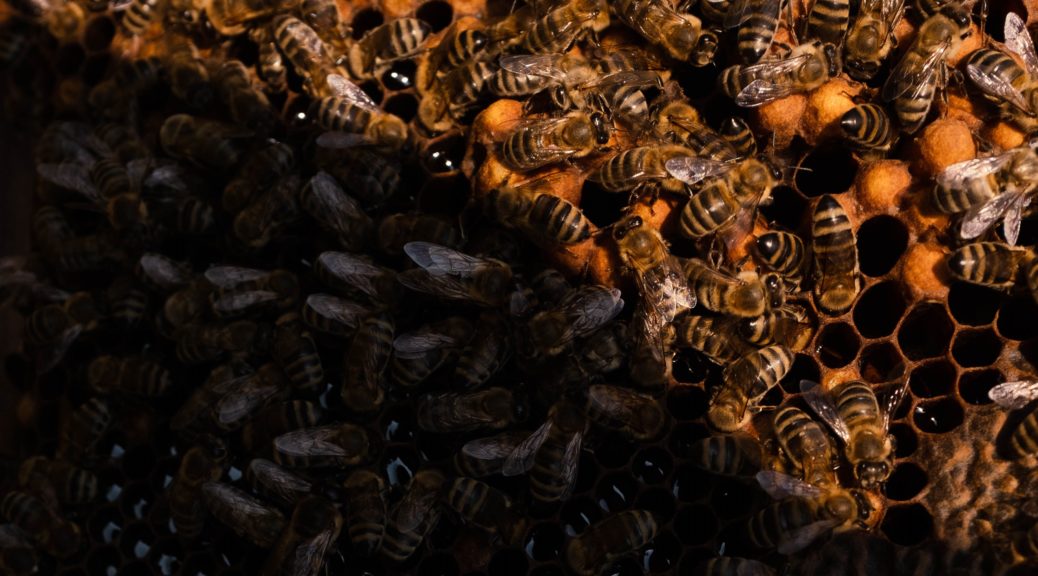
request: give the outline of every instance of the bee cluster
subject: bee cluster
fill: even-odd
[[[1026,409],[1038,394],[1038,235],[1028,208],[1038,184],[1038,145],[1028,139],[1038,117],[1038,59],[1023,16],[967,0],[697,0],[529,0],[525,3],[292,0],[8,0],[0,24],[5,116],[36,142],[32,254],[0,259],[1,301],[24,318],[24,343],[5,363],[18,392],[16,457],[0,485],[0,572],[16,574],[686,574],[1027,574],[1038,562],[1038,501],[1033,497],[1038,413]]]

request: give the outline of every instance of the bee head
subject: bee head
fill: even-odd
[[[840,75],[842,68],[842,61],[839,49],[836,45],[826,43],[822,45],[822,51],[825,56],[828,67],[828,74],[830,78],[834,78]]]
[[[716,34],[711,31],[703,31],[699,36],[698,40],[692,54],[691,64],[701,67],[709,64],[713,61],[719,47],[719,40]]]
[[[860,485],[864,489],[871,490],[878,489],[886,480],[889,476],[891,471],[888,462],[874,462],[864,461],[857,464],[854,471]]]
[[[592,125],[595,135],[595,140],[598,145],[603,145],[607,144],[611,136],[611,122],[607,119],[606,115],[600,112],[595,112],[590,115]]]

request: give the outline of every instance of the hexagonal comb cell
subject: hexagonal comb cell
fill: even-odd
[[[949,344],[954,333],[954,327],[943,306],[931,303],[916,306],[911,310],[902,322],[898,331],[898,342],[902,351],[909,359],[914,360],[937,357],[947,352]]]
[[[836,323],[824,327],[818,337],[818,357],[822,364],[829,368],[843,368],[857,357],[860,345],[860,337],[852,325],[845,323]]]
[[[857,240],[860,268],[862,273],[868,276],[879,277],[884,275],[891,271],[904,253],[908,245],[908,231],[904,223],[894,217],[883,215],[871,218],[862,223],[857,232]]]
[[[854,324],[862,336],[869,338],[876,338],[891,335],[897,324],[904,315],[907,303],[901,286],[896,282],[882,282],[868,288],[863,294],[855,305],[853,314],[854,318]]]

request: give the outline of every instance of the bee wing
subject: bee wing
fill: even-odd
[[[355,328],[361,317],[369,311],[360,305],[347,300],[326,294],[313,294],[307,297],[306,305],[322,316],[339,322],[351,328]]]
[[[568,327],[576,338],[590,333],[609,322],[623,309],[624,303],[621,297],[621,292],[617,289],[596,285],[582,288],[568,295],[561,305],[566,311],[567,316],[571,321]]]
[[[802,480],[784,473],[772,470],[763,470],[757,473],[756,478],[760,486],[775,500],[781,500],[789,497],[816,498],[820,497],[823,493],[821,489]]]
[[[237,520],[240,525],[255,523],[265,525],[269,523],[284,523],[284,516],[276,509],[266,505],[249,494],[229,485],[219,482],[207,482],[202,485],[202,495],[209,508],[219,507],[225,510],[231,519]]]
[[[825,390],[819,383],[807,380],[801,380],[800,389],[806,401],[819,418],[826,422],[839,437],[846,443],[850,438],[850,433],[844,421],[840,416],[831,393]]]
[[[723,25],[725,29],[731,29],[739,26],[756,13],[773,14],[777,15],[780,7],[781,0],[733,0],[726,11]]]
[[[489,460],[504,459],[508,457],[525,438],[510,432],[489,437],[472,440],[463,445],[461,449],[462,453],[471,457],[482,460]]]
[[[338,530],[330,528],[302,541],[294,550],[284,573],[290,576],[316,576],[321,573],[321,568],[324,564],[324,560],[328,550],[333,544],[338,534]]]
[[[911,98],[917,98],[921,92],[926,91],[930,76],[937,72],[939,65],[943,62],[944,56],[950,46],[950,42],[946,42],[931,53],[918,70],[910,70],[914,63],[911,57],[911,48],[891,72],[883,87],[882,97],[885,101],[889,102],[911,91]]]
[[[988,201],[967,211],[962,220],[960,230],[960,237],[964,239],[973,239],[980,236],[1011,211],[1020,209],[1016,205],[1022,201],[1025,195],[1020,190],[1007,190]]]
[[[519,75],[533,75],[551,78],[560,82],[564,81],[568,74],[558,65],[566,56],[562,54],[539,54],[537,55],[518,55],[502,56],[499,60],[500,68],[511,73]]]
[[[280,297],[278,293],[272,291],[260,290],[255,290],[251,291],[237,292],[227,294],[212,301],[211,304],[212,311],[218,315],[231,315],[254,306],[257,306],[267,302],[277,301]]]
[[[141,271],[153,282],[166,290],[173,290],[186,285],[191,281],[185,270],[167,257],[160,253],[143,253],[139,260]]]
[[[337,425],[325,426],[299,429],[277,436],[273,441],[274,450],[282,454],[299,458],[309,456],[323,456],[332,457],[349,455],[336,441],[339,434],[339,429]]]
[[[330,74],[327,78],[327,84],[337,96],[359,107],[374,112],[381,112],[378,106],[367,93],[353,82],[342,76],[337,74]]]
[[[88,168],[82,164],[65,162],[67,163],[41,163],[36,166],[38,175],[46,182],[80,193],[92,202],[101,202],[101,196],[99,191],[93,183],[90,177]]]
[[[156,164],[156,160],[147,160],[146,167],[151,169],[147,173],[141,180],[143,186],[150,188],[161,186],[185,193],[191,189],[187,179],[188,177],[182,165],[174,162],[163,162]],[[132,164],[141,160],[133,160],[128,166],[128,171]]]
[[[82,327],[77,324],[66,329],[62,334],[57,342],[47,345],[41,347],[38,358],[39,373],[44,374],[48,372],[58,365],[65,355],[68,350],[78,337],[82,331]]]
[[[407,270],[397,274],[397,280],[406,287],[414,291],[454,299],[473,300],[473,296],[464,280],[453,276],[434,275],[425,270]]]
[[[1015,246],[1019,237],[1021,223],[1024,211],[1030,203],[1033,197],[1030,193],[1022,193],[1017,196],[1018,200],[1012,203],[1003,220],[1003,230],[1006,241],[1009,246]]]
[[[583,434],[579,432],[573,435],[567,445],[562,459],[561,478],[567,485],[560,496],[560,500],[568,500],[574,489],[579,468],[579,460],[582,444]]]
[[[730,170],[734,164],[730,162],[721,161],[706,157],[690,156],[683,156],[667,160],[665,166],[668,173],[675,178],[687,184],[695,184],[705,179],[723,174]]]
[[[406,532],[414,529],[419,526],[436,505],[439,498],[439,491],[424,490],[420,492],[410,489],[399,504],[395,516],[395,521],[399,529]]]
[[[357,228],[357,223],[365,221],[369,219],[355,199],[348,195],[334,178],[325,172],[321,171],[314,175],[309,182],[309,188],[313,204],[311,208],[313,217],[322,219],[338,232],[347,235],[353,230]]]
[[[354,254],[341,252],[327,251],[320,254],[317,260],[326,270],[340,281],[353,287],[363,293],[374,297],[379,296],[376,279],[389,272],[388,271],[372,263],[365,258]]]
[[[527,438],[519,444],[515,448],[506,458],[502,466],[502,475],[507,476],[516,476],[526,472],[532,468],[536,454],[549,435],[553,425],[550,419],[545,422]]]
[[[693,308],[697,302],[696,296],[690,289],[687,281],[681,272],[681,266],[675,258],[669,257],[663,264],[636,276],[636,281],[643,298],[643,302],[651,312],[659,316],[664,324],[668,324],[682,311]]]
[[[405,359],[415,359],[423,357],[427,352],[447,347],[452,347],[458,344],[457,339],[449,335],[433,332],[429,330],[406,333],[399,336],[394,339],[393,345],[396,356]]]
[[[963,187],[967,182],[993,174],[1001,170],[1013,160],[1015,154],[1011,151],[1001,154],[959,162],[944,169],[936,178],[937,185],[945,189],[954,189]]]
[[[362,134],[337,131],[329,131],[323,133],[317,137],[316,144],[322,148],[335,149],[341,149],[354,148],[359,146],[372,145],[375,143],[372,139]]]
[[[1021,58],[1024,62],[1028,73],[1033,76],[1038,75],[1038,59],[1032,39],[1023,19],[1015,13],[1011,12],[1006,15],[1004,26],[1004,35],[1006,47]]]
[[[1038,381],[1029,380],[1006,382],[998,385],[989,390],[988,395],[990,399],[1000,406],[1007,409],[1019,409],[1026,406],[1038,398]]]
[[[900,405],[909,388],[909,379],[907,378],[899,384],[886,396],[883,408],[883,426],[885,430],[889,430],[890,421]]]
[[[605,89],[623,86],[635,86],[648,88],[660,85],[660,77],[658,72],[647,70],[629,70],[616,72],[605,76],[588,83],[581,88],[590,89]]]
[[[833,519],[820,520],[789,532],[777,547],[778,552],[782,554],[793,554],[802,550],[822,535],[838,525],[840,521]]]
[[[244,267],[230,266],[212,266],[203,273],[205,277],[212,285],[222,288],[232,288],[242,283],[263,278],[268,274],[268,271],[261,270]]]
[[[491,263],[481,258],[470,256],[448,247],[426,242],[408,242],[404,247],[404,251],[414,262],[433,275],[446,275],[469,276]]]
[[[244,419],[284,390],[281,380],[259,377],[248,378],[244,384],[236,387],[217,402],[214,408],[214,413],[217,425],[225,429],[230,428],[242,423]]]
[[[1011,104],[1021,111],[1030,111],[1026,100],[1021,91],[1001,75],[988,73],[975,64],[971,63],[966,67],[967,75],[984,93],[998,98]]]

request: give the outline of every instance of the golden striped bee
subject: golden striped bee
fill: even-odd
[[[786,375],[793,363],[793,353],[783,345],[773,345],[768,347],[748,353],[735,362],[726,367],[724,383],[711,401],[708,413],[708,419],[715,428],[724,432],[731,432],[741,428],[747,419],[747,411],[755,409],[758,401]]]
[[[447,74],[471,61],[478,60],[488,46],[490,39],[486,31],[479,28],[462,28],[456,21],[444,32],[436,46],[430,50],[426,56],[418,61],[418,65],[415,84],[420,94],[424,96],[427,91],[432,90],[438,81]]]
[[[582,242],[591,237],[591,224],[579,207],[565,199],[551,193],[552,185],[561,177],[556,175],[542,177],[514,185],[506,183],[490,191],[485,200],[484,209],[485,213],[505,227],[518,229],[535,241],[566,245]]]
[[[480,430],[499,430],[525,420],[527,407],[525,399],[506,388],[493,387],[473,392],[450,392],[423,396],[418,401],[416,409],[416,420],[419,428],[426,431],[440,433],[469,432]]]
[[[682,211],[681,220],[681,232],[687,236],[696,239],[731,228],[749,231],[758,205],[769,202],[772,188],[778,180],[772,170],[762,162],[751,158],[736,163],[720,162],[707,158],[683,156],[669,159],[665,164],[667,171],[674,177],[691,186],[705,180],[698,192],[693,195]]]
[[[1007,410],[1018,410],[1029,406],[1038,396],[1038,381],[1030,380],[1020,380],[1001,383],[989,390],[988,397],[1001,407]],[[1012,457],[1019,459],[1038,453],[1038,410],[1031,408],[1029,413],[1025,417],[1014,424],[1008,435],[1009,453]]]
[[[201,485],[201,496],[208,510],[214,518],[224,524],[240,537],[258,546],[269,547],[277,541],[285,525],[285,518],[281,512],[248,493],[233,486],[218,481],[209,481]]]
[[[389,215],[380,221],[377,233],[379,247],[383,253],[393,256],[397,256],[403,254],[405,244],[412,241],[424,241],[459,249],[463,243],[463,239],[458,229],[447,219],[439,215],[416,213],[398,213]]]
[[[499,70],[492,62],[473,60],[453,69],[427,89],[423,95],[418,108],[418,119],[422,126],[434,133],[444,132],[461,123],[466,115],[479,101],[487,84]]]
[[[416,18],[396,18],[384,23],[365,33],[364,37],[350,46],[347,57],[343,60],[353,78],[364,79],[372,78],[380,68],[394,61],[411,57],[417,54],[424,44],[427,37],[432,31],[428,24]]]
[[[675,11],[667,2],[653,0],[622,0],[613,4],[613,12],[618,19],[649,41],[660,45],[669,56],[684,62],[689,62],[695,66],[706,66],[712,62],[719,46],[719,39],[714,32],[704,29],[702,21],[691,13]]]
[[[892,70],[884,84],[881,96],[885,102],[891,102],[901,125],[902,130],[910,134],[916,132],[923,124],[929,112],[936,93],[946,85],[948,73],[946,58],[956,53],[962,40],[970,34],[970,15],[956,5],[950,5],[942,11],[929,17],[920,27],[912,44]]]
[[[560,53],[526,54],[502,56],[499,60],[499,68],[487,82],[486,87],[491,94],[501,97],[529,96],[550,87],[562,87],[564,92],[572,92],[571,88],[590,85],[600,79],[601,74],[594,64],[586,59],[575,55]]]
[[[310,114],[321,127],[332,132],[321,136],[318,141],[319,145],[332,148],[351,147],[361,143],[367,144],[393,151],[402,150],[408,143],[410,134],[406,124],[399,117],[384,111],[358,86],[341,75],[328,74],[326,81],[331,94],[313,102]]]
[[[850,0],[816,0],[812,4],[808,14],[805,32],[806,37],[819,40],[824,43],[839,47],[843,45],[847,33],[850,16]]]
[[[985,47],[974,52],[967,58],[966,71],[968,77],[986,97],[999,105],[1005,115],[1014,120],[1021,128],[1031,131],[1038,123],[1038,59],[1032,39],[1022,18],[1011,12],[1006,15],[1004,30],[1006,52]],[[1023,66],[1019,65],[1012,55],[1023,61]]]
[[[897,139],[897,132],[885,110],[882,106],[870,103],[856,105],[845,113],[840,120],[840,127],[851,146],[867,157],[883,157],[890,151]]]
[[[539,119],[526,119],[501,143],[501,161],[507,166],[515,170],[533,170],[551,164],[561,162],[570,158],[580,158],[596,151],[609,142],[611,127],[601,114],[576,111],[557,118]]]
[[[723,25],[726,30],[738,28],[736,36],[737,42],[737,53],[744,64],[752,64],[762,59],[771,47],[775,34],[780,22],[780,11],[783,4],[782,0],[732,0],[724,13]]]
[[[859,266],[856,238],[851,222],[839,201],[830,195],[824,195],[819,200],[813,212],[811,225],[812,241],[812,249],[815,265],[815,282],[814,291],[815,301],[822,310],[834,316],[845,312],[851,307],[861,290],[862,282]]]
[[[769,307],[766,287],[759,274],[753,271],[740,272],[738,277],[732,276],[715,269],[704,261],[696,258],[690,258],[683,261],[683,267],[690,289],[695,295],[698,304],[707,309],[727,315],[745,318],[753,318],[761,316]]]
[[[298,0],[264,0],[260,2],[239,2],[235,0],[204,0],[205,13],[213,27],[222,35],[233,36],[243,34],[253,27],[253,23],[268,18],[276,13],[289,11],[298,5]]]
[[[781,275],[786,283],[798,287],[805,273],[807,258],[807,251],[803,241],[797,234],[781,231],[771,231],[757,236],[754,245],[754,253],[762,264],[770,270]]]
[[[550,11],[533,21],[520,37],[517,47],[522,52],[532,54],[555,53],[567,52],[575,42],[588,34],[597,24],[596,20],[600,13],[608,11],[608,4],[602,0],[565,0],[554,5]]]
[[[907,391],[907,381],[897,386],[894,392],[888,395],[882,407],[874,391],[866,383],[854,381],[843,383],[826,392],[819,384],[802,380],[800,387],[809,406],[844,442],[844,453],[861,488],[871,490],[880,488],[893,471],[894,439],[889,433],[889,425],[891,417]]]
[[[723,366],[735,361],[748,350],[745,344],[735,337],[735,330],[736,326],[731,319],[712,316],[686,314],[677,317],[674,323],[675,340],[673,345],[678,348],[697,350],[713,363]],[[747,320],[756,320],[749,317]]]
[[[723,70],[718,82],[722,91],[741,107],[755,107],[792,94],[808,92],[817,88],[830,79],[839,76],[842,64],[835,46],[816,41],[794,47],[787,56],[779,60],[768,60],[748,65],[734,65]]]
[[[596,182],[608,192],[634,191],[641,190],[648,186],[657,185],[668,191],[683,191],[686,180],[697,182],[726,168],[705,163],[701,166],[697,164],[686,169],[684,158],[694,158],[694,153],[684,146],[674,145],[658,145],[630,148],[613,154],[587,177],[589,181]],[[694,168],[701,168],[704,173],[702,177],[696,178],[691,174]]]
[[[340,423],[300,429],[280,435],[273,440],[274,460],[278,464],[294,468],[321,468],[351,466],[360,463],[369,456],[370,437],[367,431],[362,427],[349,423]]]
[[[652,115],[655,132],[664,139],[675,140],[692,151],[694,156],[712,159],[721,162],[730,162],[739,159],[739,154],[729,140],[705,124],[694,106],[679,95],[675,95],[671,100],[657,107]],[[671,83],[666,85],[665,90],[671,89],[675,85]]]
[[[775,435],[781,449],[782,461],[788,464],[790,470],[806,483],[827,490],[840,486],[835,470],[835,450],[825,429],[805,412],[794,406],[786,406],[779,409],[775,414],[773,421]]]
[[[904,14],[905,8],[905,0],[864,0],[860,5],[858,13],[844,41],[844,63],[847,73],[856,80],[865,81],[874,77],[888,56],[895,43],[894,31]]]
[[[19,467],[18,474],[19,485],[27,489],[39,488],[41,481],[45,485],[49,485],[60,502],[70,504],[81,504],[93,501],[97,497],[98,483],[97,478],[92,472],[78,467],[66,461],[58,459],[51,459],[44,456],[35,456],[23,461]]]
[[[587,428],[587,421],[584,409],[570,402],[563,400],[553,405],[545,422],[511,452],[502,465],[502,475],[513,476],[529,472],[530,489],[533,496],[537,501],[550,502],[567,500],[572,493],[576,481],[583,438]]]
[[[354,549],[364,556],[370,556],[380,547],[386,526],[387,510],[386,494],[387,490],[384,479],[376,472],[365,469],[360,469],[351,473],[345,480],[343,485],[346,491],[348,518],[348,533]]]
[[[752,478],[763,469],[768,457],[761,442],[751,436],[742,434],[727,434],[723,435],[712,435],[697,442],[691,447],[691,456],[694,466],[718,475],[741,478]]]
[[[1029,286],[1031,284],[1034,256],[1030,250],[1011,247],[1001,242],[974,242],[961,247],[948,256],[947,264],[952,276],[963,281],[1002,290],[1010,290],[1016,283],[1021,265],[1027,264]]]
[[[426,242],[409,242],[404,247],[404,251],[421,268],[402,272],[397,275],[398,281],[411,290],[453,300],[459,300],[487,307],[499,307],[509,302],[514,286],[512,269],[506,264],[498,260],[470,256],[448,247]]]
[[[382,542],[381,554],[391,561],[399,563],[412,556],[425,537],[438,523],[441,513],[440,502],[444,485],[446,480],[442,472],[432,468],[426,468],[418,471],[411,480],[407,491],[402,498],[389,512]]]
[[[655,537],[658,530],[658,524],[655,517],[651,512],[636,509],[620,512],[593,525],[567,543],[565,551],[566,563],[574,572],[583,576],[592,576],[601,572],[603,568],[612,562],[636,551],[650,543]]]
[[[445,502],[467,523],[475,526],[490,534],[494,541],[500,541],[506,545],[517,543],[525,534],[528,522],[513,506],[511,499],[505,494],[482,482],[471,478],[459,477],[448,488],[444,498]]]

